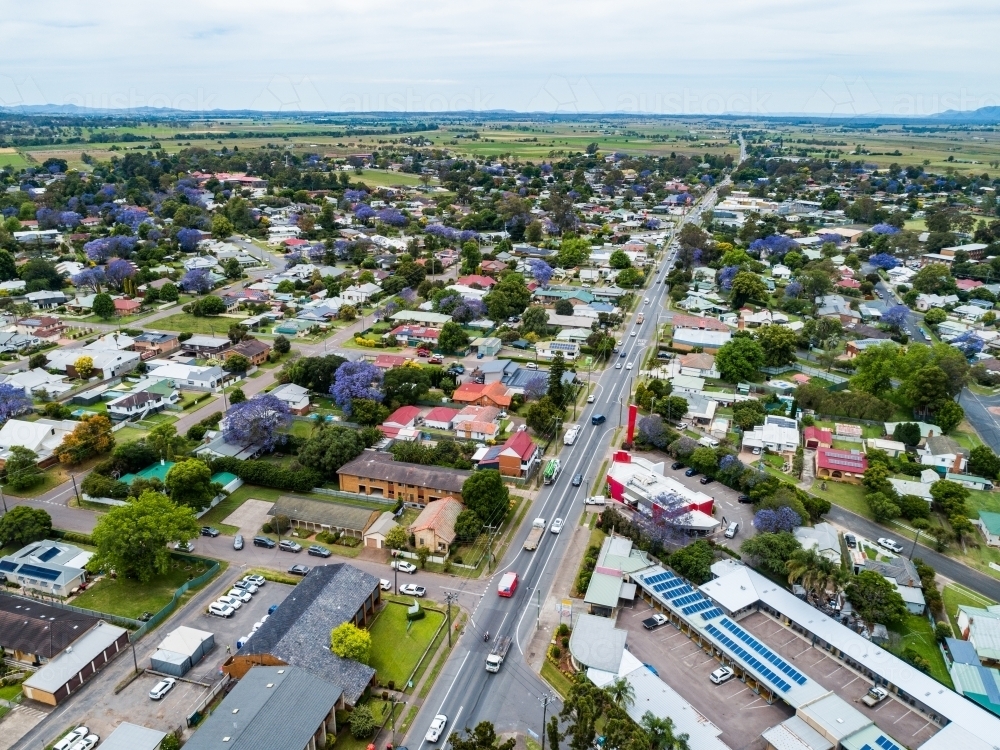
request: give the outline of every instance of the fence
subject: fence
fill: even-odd
[[[187,726],[192,727],[198,724],[203,717],[203,712],[215,699],[220,693],[228,687],[232,680],[230,675],[224,673],[222,679],[217,683],[203,696],[194,709],[186,718]]]
[[[827,380],[835,384],[843,384],[848,382],[849,378],[796,362],[792,364],[786,365],[779,367],[766,367],[760,368],[761,372],[771,375],[779,375],[789,371],[797,371],[807,375]]]
[[[171,601],[146,622],[142,623],[135,621],[139,627],[130,636],[130,642],[134,643],[166,619],[177,605],[181,597],[190,589],[201,585],[211,579],[220,569],[219,563],[214,560],[210,561],[204,558],[194,558],[206,562],[213,563],[206,572],[200,576],[185,583],[175,591]]]
[[[329,496],[336,497],[356,502],[360,501],[369,502],[374,502],[389,506],[396,506],[397,500],[374,495],[361,495],[325,488],[317,487],[312,489],[312,492]]]
[[[19,598],[39,601],[69,611],[93,617],[130,630],[138,629],[145,624],[140,621],[130,618],[92,610],[75,606],[54,598],[47,598],[35,596],[30,593],[12,595]]]

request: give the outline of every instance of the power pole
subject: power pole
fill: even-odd
[[[457,593],[450,592],[446,594],[448,629],[448,635],[449,649],[452,645],[452,627],[451,606],[453,601],[457,600]]]
[[[78,505],[81,501],[80,494],[78,490],[75,478],[75,474],[70,474],[73,482],[74,490],[78,503]]]
[[[541,606],[540,597],[540,588],[537,588],[536,591],[536,629],[540,627],[540,610]]]
[[[499,527],[497,527],[490,525],[485,525],[484,527],[489,533],[487,545],[487,561],[488,571],[492,571],[492,559],[493,555],[492,550],[492,544],[494,536]]]
[[[542,704],[543,710],[543,719],[541,735],[541,750],[545,750],[546,730],[546,719],[547,705],[554,700],[552,693],[547,693],[542,696],[539,699]],[[558,750],[558,748],[554,748],[553,750]]]

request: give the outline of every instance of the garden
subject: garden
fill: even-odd
[[[392,689],[405,690],[407,681],[414,671],[445,619],[445,615],[440,611],[429,609],[421,602],[424,617],[411,622],[407,618],[407,609],[413,600],[401,597],[397,600],[389,600],[371,626],[372,646],[370,666],[376,669],[379,684]]]

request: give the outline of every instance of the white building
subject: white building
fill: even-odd
[[[799,432],[797,424],[794,419],[770,415],[765,418],[764,425],[755,426],[751,432],[745,432],[742,444],[744,449],[765,448],[780,453],[793,453],[797,450],[799,443]]]

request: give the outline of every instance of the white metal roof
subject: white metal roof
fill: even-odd
[[[69,680],[79,673],[81,669],[95,659],[127,631],[121,628],[102,621],[82,636],[68,648],[26,680],[24,685],[48,693],[55,693]]]

